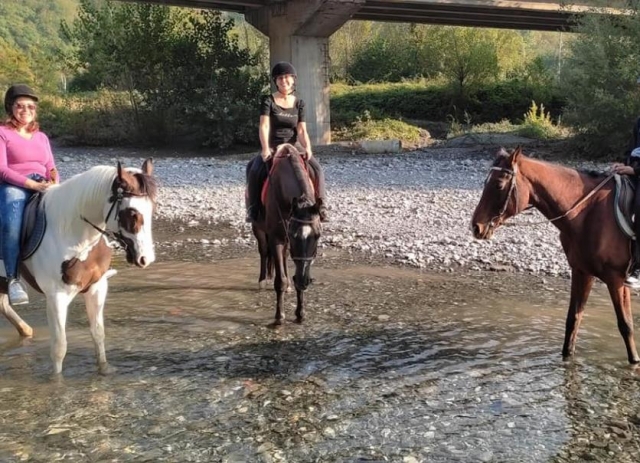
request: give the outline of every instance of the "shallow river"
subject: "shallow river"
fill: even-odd
[[[0,462],[12,461],[331,462],[415,462],[478,461],[491,462],[640,461],[640,375],[626,364],[626,354],[604,286],[595,286],[579,336],[576,361],[563,363],[560,356],[568,295],[569,281],[502,273],[428,273],[370,262],[345,254],[328,251],[314,266],[316,283],[308,290],[307,320],[301,326],[292,322],[296,293],[286,296],[288,322],[277,331],[268,327],[274,315],[274,293],[257,289],[256,258],[244,251],[236,258],[219,251],[172,248],[161,251],[159,261],[147,270],[136,270],[117,263],[119,274],[112,278],[106,311],[107,357],[118,372],[109,377],[97,376],[92,343],[80,299],[73,304],[68,321],[68,349],[62,382],[51,381],[47,328],[42,299],[35,295],[30,307],[19,311],[36,330],[34,339],[21,341],[6,320],[0,320]]]

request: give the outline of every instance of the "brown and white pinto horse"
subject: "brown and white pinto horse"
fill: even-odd
[[[153,166],[150,159],[144,162],[141,169],[104,166],[94,167],[46,190],[43,195],[42,204],[46,215],[47,227],[40,246],[21,266],[21,275],[33,288],[45,295],[48,321],[51,337],[51,354],[54,374],[60,374],[67,347],[65,327],[69,303],[79,294],[83,294],[92,337],[94,342],[99,370],[103,375],[112,371],[105,357],[103,311],[108,288],[108,278],[116,272],[109,269],[112,251],[106,237],[115,239],[125,248],[127,261],[143,269],[155,261],[152,233],[152,215],[156,202],[156,182],[152,176]],[[9,306],[6,294],[6,279],[0,276],[0,312],[4,314],[23,336],[30,336],[33,330]]]
[[[304,317],[304,292],[312,281],[310,271],[311,265],[316,255],[318,242],[321,234],[321,226],[318,208],[320,204],[315,201],[315,196],[309,175],[304,166],[304,162],[301,155],[293,145],[285,144],[279,146],[275,153],[265,200],[265,228],[270,254],[275,266],[274,288],[276,292],[277,300],[274,325],[280,325],[285,317],[282,307],[284,293],[288,286],[287,267],[287,256],[289,251],[297,269],[293,279],[297,295],[296,320],[300,324]]]
[[[615,183],[606,174],[596,175],[526,157],[519,147],[510,154],[501,149],[488,175],[481,198],[474,212],[471,225],[474,236],[479,239],[490,239],[495,230],[509,218],[516,215],[531,206],[537,209],[559,229],[561,243],[571,269],[571,296],[566,322],[566,332],[562,352],[563,358],[567,359],[574,355],[578,331],[583,315],[588,296],[596,276],[606,284],[615,310],[619,329],[625,344],[629,363],[636,364],[640,362],[635,344],[630,295],[630,290],[623,285],[631,259],[631,242],[619,228],[614,217]]]

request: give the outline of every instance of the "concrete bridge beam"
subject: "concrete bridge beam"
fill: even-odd
[[[297,91],[306,104],[307,121],[310,138],[314,145],[328,144],[331,140],[330,123],[329,82],[329,69],[330,65],[328,45],[328,38],[347,21],[365,4],[365,0],[287,0],[272,3],[264,7],[247,12],[245,16],[248,22],[269,37],[271,66],[280,61],[289,61],[295,66],[298,73]]]

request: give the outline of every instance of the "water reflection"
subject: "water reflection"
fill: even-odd
[[[330,255],[315,272],[318,283],[309,290],[309,319],[304,326],[289,323],[279,331],[267,328],[273,317],[274,297],[271,291],[257,291],[255,259],[228,259],[213,263],[160,262],[144,272],[124,268],[113,280],[106,310],[107,356],[119,372],[104,379],[95,374],[93,348],[81,304],[74,305],[69,316],[69,347],[63,384],[49,382],[48,336],[42,306],[21,311],[36,330],[36,338],[21,343],[4,320],[0,321],[0,461],[338,461],[584,461],[637,461],[640,392],[636,372],[626,366],[626,357],[604,289],[597,288],[590,302],[578,345],[578,361],[564,364],[560,359],[568,283],[514,275],[432,275],[411,270],[353,265]],[[287,298],[288,315],[294,314],[295,296]]]

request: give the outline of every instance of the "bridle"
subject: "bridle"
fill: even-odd
[[[315,221],[313,220],[307,220],[299,219],[295,217],[290,217],[288,221],[282,221],[286,226],[286,235],[290,250],[291,249],[290,245],[291,241],[289,230],[289,221],[296,222],[305,225],[314,225]],[[294,262],[297,261],[307,262],[315,260],[317,253],[317,247],[312,257],[295,257],[291,256],[291,258]]]
[[[512,169],[495,166],[491,167],[485,183],[488,181],[493,171],[505,173],[511,177],[510,182],[509,190],[504,203],[498,215],[494,216],[489,223],[489,228],[494,229],[497,223],[505,214],[510,200],[513,194],[514,198],[516,211],[513,215],[516,215],[533,207],[530,203],[522,211],[518,210],[517,175],[518,170],[516,164]],[[599,190],[612,178],[614,177],[615,173],[611,173],[571,208],[562,214],[550,219],[544,221],[527,223],[523,223],[520,225],[533,225],[556,221],[566,217],[593,196]]]
[[[123,228],[121,223],[120,214],[123,199],[131,197],[145,197],[149,195],[145,194],[139,194],[126,191],[119,185],[109,199],[111,206],[105,219],[105,226],[108,222],[114,210],[118,229],[116,232],[98,227],[83,216],[80,216],[82,220],[91,226],[103,236],[108,246],[112,248],[119,247],[123,249],[127,249],[127,242],[122,232]]]
[[[507,209],[512,196],[514,196],[516,211],[514,215],[518,214],[518,204],[517,181],[517,165],[511,169],[495,166],[491,167],[485,183],[487,183],[493,171],[501,172],[510,175],[510,183],[508,192],[503,205],[501,208],[499,213],[490,220],[489,227],[493,229],[496,226],[497,222],[501,220]],[[531,207],[529,204],[525,210]]]

